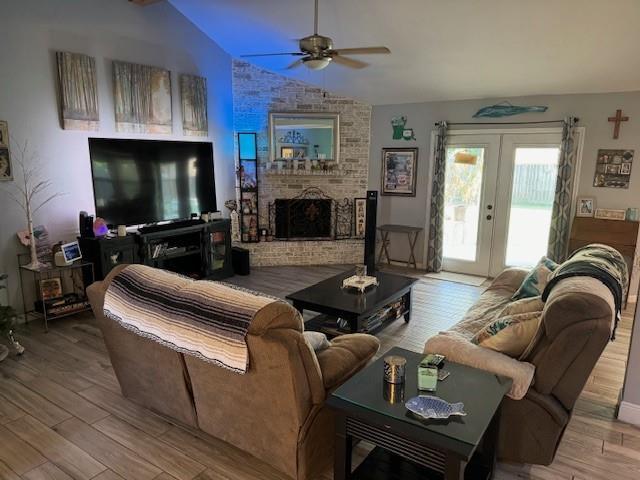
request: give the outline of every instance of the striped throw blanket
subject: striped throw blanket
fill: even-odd
[[[182,353],[192,355],[203,360],[242,374],[247,371],[249,358],[245,338],[252,320],[260,309],[277,300],[271,297],[253,294],[228,285],[210,281],[198,281],[173,273],[141,265],[129,265],[113,278],[105,294],[104,313],[106,317],[115,321],[128,330]]]

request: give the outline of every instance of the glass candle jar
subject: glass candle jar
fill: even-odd
[[[384,358],[384,378],[386,382],[394,384],[399,384],[404,383],[405,378],[406,360],[405,358],[400,356],[395,355],[391,355]]]

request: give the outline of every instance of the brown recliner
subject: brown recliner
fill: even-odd
[[[562,280],[554,286],[545,304],[540,335],[532,351],[524,361],[532,363],[536,368],[533,383],[522,400],[504,399],[502,406],[498,454],[501,459],[516,462],[547,465],[552,462],[564,431],[570,419],[573,408],[594,367],[610,338],[615,312],[614,301],[611,292],[598,280],[587,277],[575,277]],[[519,287],[527,272],[509,269],[495,279],[494,284],[509,280],[508,284],[500,285],[508,296]]]
[[[373,336],[360,334],[346,335],[333,340],[330,347],[316,354],[302,336],[303,326],[301,315],[286,302],[274,302],[261,309],[254,317],[246,337],[250,360],[248,373],[241,375],[177,352],[125,329],[103,316],[104,295],[111,280],[124,266],[119,266],[110,273],[104,281],[94,283],[87,290],[92,307],[102,332],[113,366],[124,396],[139,404],[191,427],[197,428],[248,452],[297,480],[310,479],[323,472],[333,462],[334,424],[332,413],[325,405],[327,394],[365,366],[378,350],[380,342]]]

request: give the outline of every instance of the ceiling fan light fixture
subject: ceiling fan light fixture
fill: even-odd
[[[327,67],[331,61],[331,57],[320,57],[318,58],[309,58],[303,60],[305,66],[311,70],[321,70]]]

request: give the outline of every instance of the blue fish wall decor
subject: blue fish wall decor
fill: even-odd
[[[479,110],[473,116],[473,118],[498,118],[526,113],[542,113],[547,111],[548,107],[546,106],[517,106],[507,102],[503,102],[501,103],[484,107]]]

